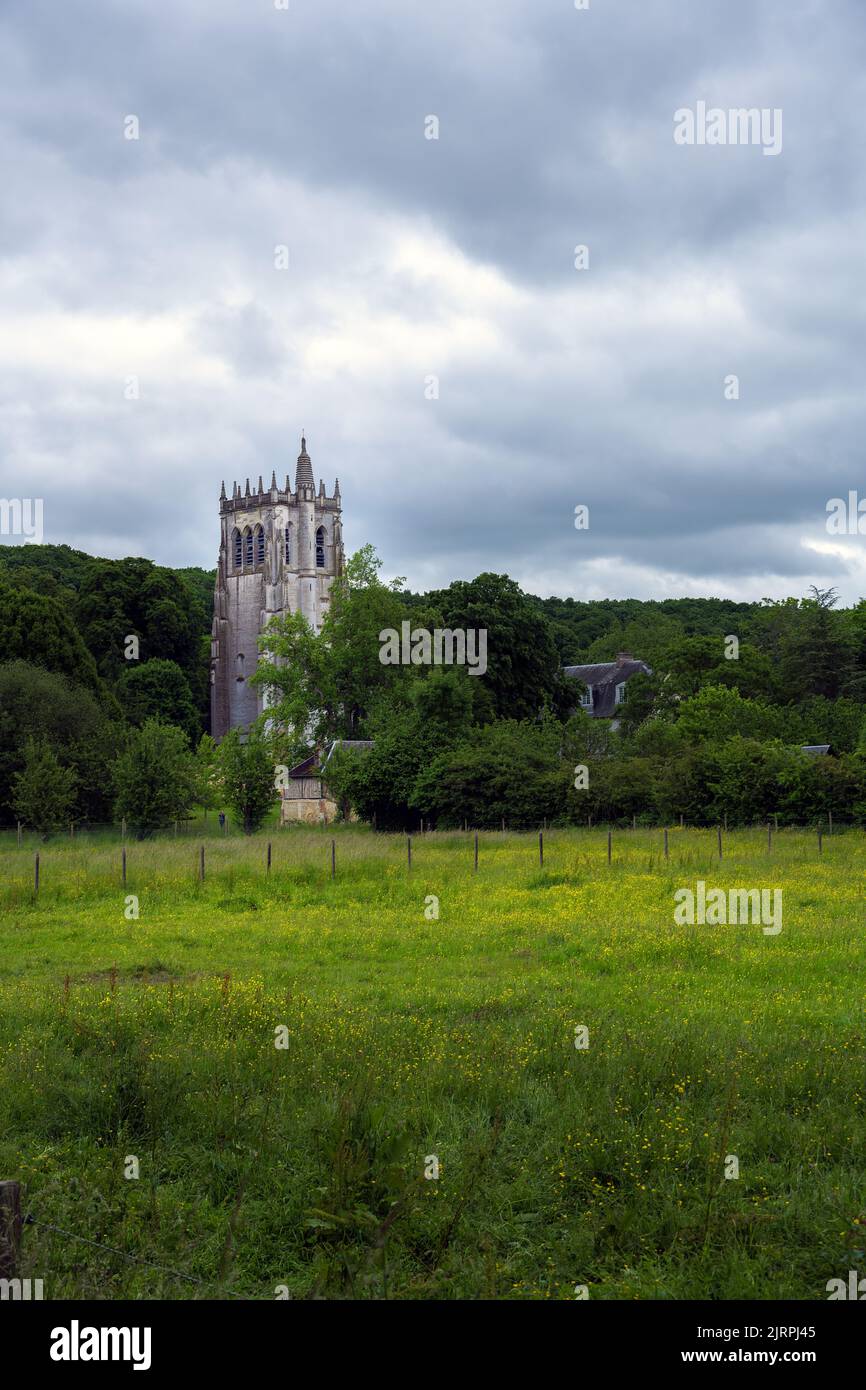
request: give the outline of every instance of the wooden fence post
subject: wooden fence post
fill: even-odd
[[[271,842],[267,842],[267,872],[269,875],[271,871],[272,855],[272,846]]]
[[[411,836],[407,836],[407,868],[411,869],[412,860],[411,853],[412,855],[411,846]]]
[[[20,820],[17,823],[17,847],[20,848],[22,843],[22,826]]]
[[[204,883],[205,875],[205,848],[203,842],[200,846],[200,868],[199,873],[200,881]]]
[[[818,833],[818,851],[819,855],[822,854],[822,844],[823,834],[821,829],[819,826]]]
[[[720,824],[717,828],[718,852],[721,861],[723,854],[722,828]]]
[[[9,1279],[16,1276],[21,1239],[22,1224],[20,1200],[20,1184],[16,1181],[0,1181],[0,1278]]]
[[[831,836],[833,833],[833,822],[832,811],[828,811],[828,832]]]
[[[772,851],[772,825],[768,820],[767,827],[767,847],[768,853]]]
[[[669,857],[668,830],[669,829],[665,828],[664,833],[664,856],[667,861]]]
[[[539,859],[540,867],[543,868],[544,859],[543,848],[543,831],[539,830]]]

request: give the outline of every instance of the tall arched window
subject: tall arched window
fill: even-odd
[[[265,554],[265,541],[264,532],[262,527],[259,523],[255,529],[255,556],[256,564],[260,565],[264,564]]]
[[[285,528],[284,535],[284,552],[286,565],[291,563],[291,524]]]
[[[244,562],[246,566],[252,567],[253,563],[253,537],[251,529],[248,526],[244,531],[243,537],[244,543]]]
[[[242,567],[243,554],[242,547],[242,538],[239,530],[235,528],[232,535],[234,566],[238,570]]]
[[[320,526],[317,530],[316,535],[316,565],[321,568],[325,568],[325,537],[324,528]]]

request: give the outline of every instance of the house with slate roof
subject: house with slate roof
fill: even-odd
[[[652,675],[652,669],[648,664],[626,652],[619,652],[615,661],[582,665],[567,666],[563,668],[565,675],[583,684],[584,690],[580,697],[579,706],[593,717],[610,719],[612,728],[618,728],[617,709],[625,701],[628,681],[638,674]]]

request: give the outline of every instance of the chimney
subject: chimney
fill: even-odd
[[[630,662],[634,660],[630,653],[626,652],[617,652],[616,664],[618,668],[627,662]]]

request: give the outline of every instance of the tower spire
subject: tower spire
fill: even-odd
[[[314,479],[310,457],[307,452],[305,435],[301,437],[301,451],[297,460],[295,484],[296,493],[300,487],[308,487],[314,489]]]

